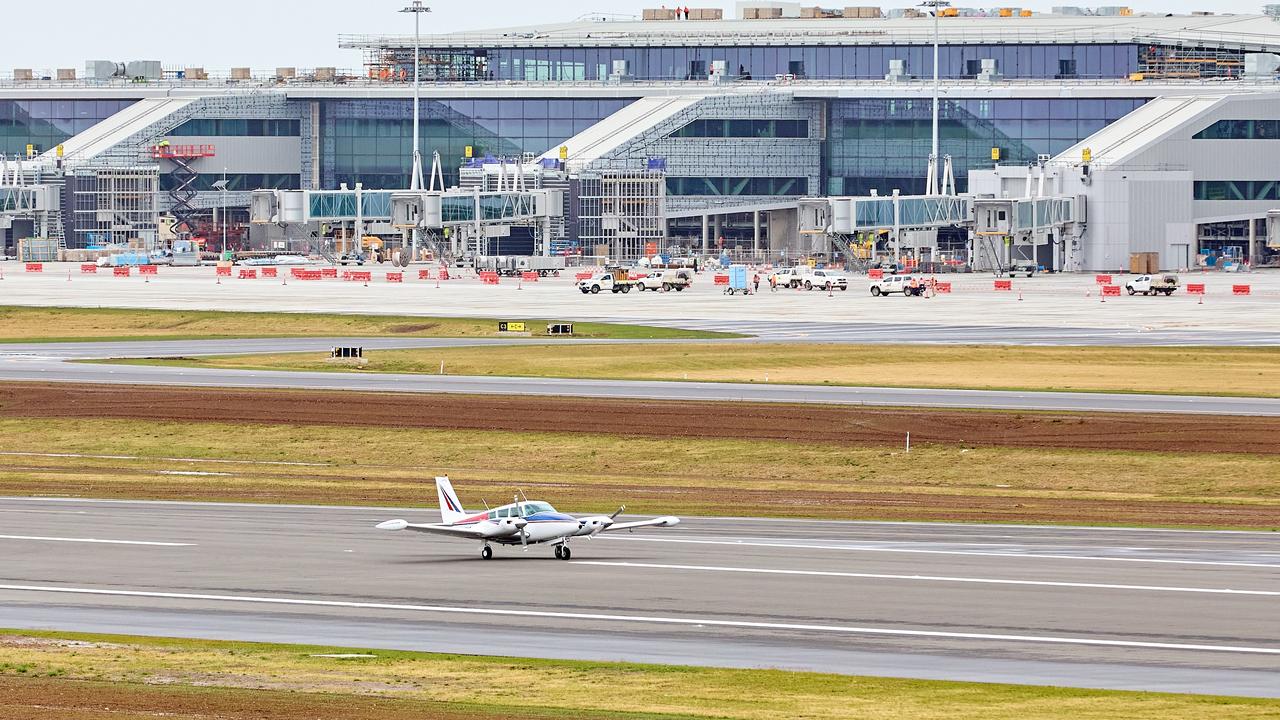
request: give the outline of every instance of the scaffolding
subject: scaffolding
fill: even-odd
[[[577,241],[584,254],[605,255],[614,260],[633,260],[645,256],[653,246],[661,247],[666,235],[665,198],[666,177],[664,172],[653,170],[640,171],[604,171],[577,177]]]
[[[114,167],[100,168],[85,167],[77,168],[70,177],[71,236],[68,245],[78,248],[105,246],[127,246],[142,249],[154,249],[157,239],[159,172],[155,166],[140,166],[130,168]]]
[[[1239,77],[1244,68],[1244,51],[1237,49],[1171,46],[1167,45],[1147,45],[1140,48],[1138,72],[1145,78],[1156,79],[1190,79]]]

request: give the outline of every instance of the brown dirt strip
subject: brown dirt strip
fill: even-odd
[[[0,385],[0,417],[63,418],[105,418],[279,424],[592,433],[671,438],[742,438],[872,445],[898,445],[909,431],[914,442],[958,445],[1170,452],[1223,452],[1280,455],[1280,418],[1155,414],[1151,415],[902,409],[730,402],[686,402],[539,397],[435,395],[9,383]]]
[[[158,686],[48,679],[0,677],[0,720],[154,720],[158,718],[177,720],[314,720],[318,718],[337,720],[499,720],[512,717],[511,712],[488,712],[459,709],[439,703],[408,700],[276,691]],[[605,718],[609,715],[587,715],[577,711],[560,714],[522,711],[521,715],[533,718]]]

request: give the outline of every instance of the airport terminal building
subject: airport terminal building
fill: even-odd
[[[1280,246],[1267,217],[1280,206],[1279,24],[1266,15],[1149,15],[1109,9],[1060,8],[1045,14],[951,10],[936,20],[912,9],[848,8],[825,11],[780,3],[742,3],[731,19],[705,9],[674,20],[673,11],[646,10],[642,19],[601,19],[421,37],[421,151],[428,160],[438,153],[443,184],[451,188],[556,187],[564,199],[554,227],[517,228],[451,250],[636,255],[655,245],[694,252],[731,250],[771,260],[861,248],[872,256],[902,251],[884,236],[909,230],[899,223],[835,243],[799,218],[802,198],[922,195],[932,143],[933,41],[938,33],[939,154],[950,157],[956,193],[975,196],[1076,198],[1058,233],[1027,233],[1031,256],[1054,270],[1116,269],[1131,252],[1159,251],[1164,268],[1189,267],[1208,254],[1266,263]],[[165,238],[176,223],[180,232],[200,232],[225,205],[236,242],[290,236],[247,226],[252,191],[396,190],[410,188],[414,36],[340,37],[340,45],[362,56],[360,69],[235,69],[223,75],[147,62],[90,62],[81,72],[16,70],[0,88],[0,151],[6,155],[0,180],[0,226],[10,255],[21,238],[47,238],[68,249]],[[932,256],[975,259],[974,228],[958,222],[930,228]],[[392,232],[389,215],[372,210],[359,219],[367,232]],[[303,227],[303,238],[323,238],[340,220]]]

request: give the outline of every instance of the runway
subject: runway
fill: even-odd
[[[1209,414],[1252,416],[1280,416],[1280,399],[1102,393],[959,390],[694,382],[594,380],[543,378],[446,376],[415,374],[369,374],[243,370],[73,363],[67,360],[116,357],[184,356],[254,352],[321,351],[334,345],[361,344],[368,348],[411,347],[447,347],[508,342],[464,339],[395,339],[323,338],[315,339],[180,341],[148,341],[132,343],[31,344],[0,346],[0,381],[87,383],[388,392],[563,396],[690,401],[735,401],[1035,411]]]
[[[1280,697],[1280,550],[1271,534],[1258,533],[695,518],[676,528],[576,541],[572,562],[554,560],[548,547],[497,549],[494,561],[480,561],[476,543],[375,530],[373,523],[394,517],[433,522],[435,511],[12,498],[0,500],[0,545],[6,559],[0,572],[0,626],[294,642],[508,655],[800,669],[875,675]]]

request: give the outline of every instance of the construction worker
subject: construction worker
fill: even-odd
[[[761,279],[759,273],[755,272],[753,279],[754,287],[754,292],[758,294],[759,287]]]

